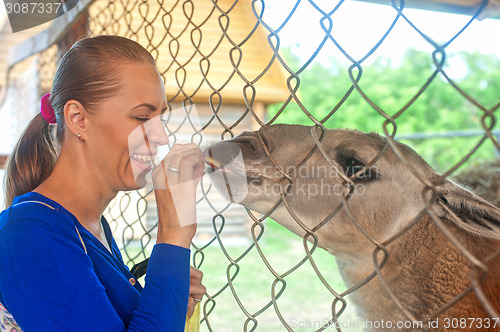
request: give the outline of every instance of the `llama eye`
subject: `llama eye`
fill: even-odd
[[[345,161],[345,169],[346,175],[350,177],[352,176],[361,170],[366,166],[358,160],[354,158],[347,158]],[[359,175],[359,177],[363,177],[363,175]]]

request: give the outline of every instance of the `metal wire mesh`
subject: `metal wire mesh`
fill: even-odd
[[[328,128],[324,125],[343,111],[344,104],[355,95],[360,96],[383,119],[382,132],[388,142],[377,158],[392,149],[408,168],[427,188],[422,194],[427,206],[431,206],[436,187],[468,160],[486,142],[491,142],[498,152],[500,145],[492,132],[496,123],[495,113],[500,106],[500,101],[490,107],[483,105],[449,76],[446,69],[448,48],[486,8],[488,1],[482,1],[467,24],[447,41],[439,43],[418,28],[406,14],[405,1],[388,1],[394,12],[394,18],[380,39],[361,57],[355,57],[342,47],[332,26],[345,1],[326,5],[311,1],[290,3],[280,24],[272,26],[266,21],[264,13],[270,1],[94,1],[88,12],[90,34],[117,34],[136,40],[146,47],[154,56],[165,82],[170,109],[197,107],[202,127],[193,126],[188,141],[204,144],[233,137],[245,130],[253,130],[269,126],[281,119],[293,102],[307,118],[303,123],[316,127],[315,150],[322,154],[326,164],[336,167],[322,139]],[[273,228],[264,222],[267,218],[220,201],[209,182],[204,180],[198,201],[203,217],[199,225],[200,233],[193,243],[193,265],[205,271],[205,276],[212,285],[203,304],[202,328],[211,331],[265,331],[309,329],[324,330],[355,314],[347,301],[348,297],[373,278],[379,278],[383,288],[408,321],[419,320],[401,302],[384,278],[382,271],[390,253],[389,246],[411,230],[422,213],[384,244],[369,235],[348,210],[351,192],[347,191],[341,204],[333,209],[326,219],[315,228],[307,228],[303,239],[296,239],[292,250],[277,257],[267,251]],[[437,80],[443,80],[456,92],[457,98],[465,98],[480,115],[478,122],[483,134],[470,151],[463,151],[461,160],[448,168],[439,179],[426,180],[405,156],[395,141],[400,117],[410,110],[419,97],[427,93]],[[434,69],[420,85],[420,89],[397,110],[387,110],[372,99],[363,84],[364,64],[374,57],[399,22],[406,22],[431,48]],[[373,273],[366,279],[349,288],[341,284],[329,274],[336,270],[334,261],[319,255],[317,232],[342,208],[351,216],[351,221],[376,248],[373,253]],[[147,258],[155,239],[155,210],[151,190],[147,189],[120,194],[110,205],[107,214],[116,238],[122,247],[126,263],[131,265]],[[302,76],[313,64],[317,55],[329,47],[335,48],[348,64],[345,69],[350,81],[341,99],[320,117],[302,101],[300,84]],[[280,37],[292,17],[297,16],[304,4],[316,11],[322,29],[321,42],[297,68],[293,68],[281,52]],[[433,221],[456,247],[473,265],[477,272],[466,291],[431,315],[431,319],[471,292],[476,292],[492,318],[499,318],[479,285],[484,262],[479,261],[448,231],[439,218],[434,217]],[[262,275],[266,289],[255,289],[243,276],[251,270]],[[282,173],[281,203],[292,213],[287,196],[289,174]],[[319,285],[324,293],[312,299],[306,289],[296,286],[301,283]],[[178,123],[172,120],[168,124],[172,144],[181,140]],[[42,77],[50,77],[54,69],[54,61],[41,60]],[[280,102],[274,115],[266,114],[265,105]],[[314,151],[310,152],[298,165],[305,165]],[[48,90],[47,80],[42,79],[41,90]],[[266,150],[267,155],[278,170],[274,157]],[[304,307],[309,300],[315,304],[311,310]],[[348,188],[351,180],[344,176],[344,184]],[[216,260],[215,268],[204,269]],[[48,51],[40,59],[50,59]],[[230,246],[235,240],[240,246]]]

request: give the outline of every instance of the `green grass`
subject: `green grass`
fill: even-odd
[[[287,331],[278,317],[277,312],[272,304],[265,309],[272,301],[273,287],[275,295],[282,291],[276,302],[277,307],[284,320],[296,331],[310,331],[317,330],[321,323],[326,323],[332,317],[331,308],[334,297],[321,281],[309,260],[296,267],[306,256],[303,240],[271,221],[267,221],[265,225],[263,236],[258,242],[262,257],[255,246],[243,255],[253,244],[225,246],[223,237],[221,247],[216,242],[203,250],[203,261],[200,268],[204,273],[204,283],[213,301],[205,299],[205,310],[213,309],[208,316],[208,323],[213,331],[245,331],[245,323],[249,332],[255,324],[247,315],[255,317],[257,324],[255,331]],[[325,280],[336,292],[341,293],[345,288],[333,256],[319,248],[312,255],[313,260]],[[342,319],[353,315],[352,306],[348,306],[348,310],[343,314]],[[207,323],[203,323],[200,331],[209,331]],[[284,276],[283,281],[273,275],[271,269],[280,277]],[[201,258],[198,253],[194,258],[198,263]],[[233,279],[231,287],[227,281]],[[257,235],[260,228],[256,227]],[[267,260],[269,267],[263,261]],[[263,310],[259,315],[255,314]]]

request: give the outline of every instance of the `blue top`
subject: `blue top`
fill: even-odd
[[[38,193],[32,192],[16,198],[12,206],[0,214],[0,301],[12,315],[25,332],[34,331],[114,331],[184,331],[190,283],[189,249],[167,244],[156,244],[151,254],[147,271],[144,288],[137,282],[133,286],[131,281],[132,275],[124,262],[106,220],[102,220],[106,236],[113,253],[105,248],[101,242],[82,226],[72,214],[57,203]],[[85,244],[88,254],[84,250],[75,225],[78,229]],[[28,201],[38,201],[49,205],[42,204]]]

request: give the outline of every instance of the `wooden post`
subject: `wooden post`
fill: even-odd
[[[8,155],[0,154],[0,169],[5,169],[7,164]]]
[[[256,101],[253,105],[253,110],[255,114],[260,120],[261,121],[265,123],[267,120],[267,110],[265,105],[261,102]],[[252,130],[259,130],[261,126],[260,125],[255,119],[252,119]]]
[[[89,32],[89,19],[88,10],[86,10],[70,24],[71,25],[66,34],[64,34],[58,42],[58,60],[70,49],[73,44],[81,38],[88,36]]]

